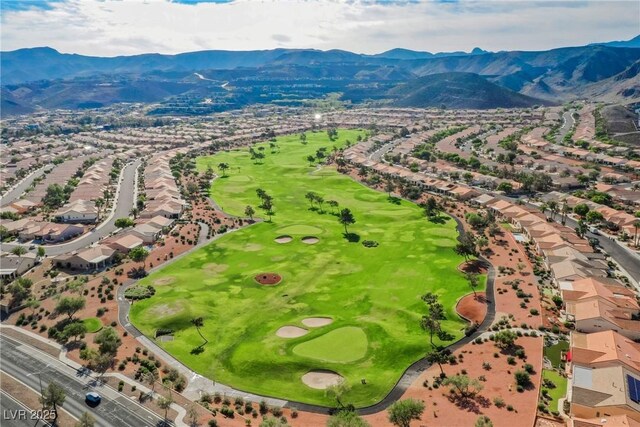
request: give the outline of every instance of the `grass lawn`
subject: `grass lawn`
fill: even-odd
[[[95,317],[91,317],[89,318],[83,319],[83,323],[84,323],[87,329],[87,332],[92,333],[98,332],[103,326],[101,320]]]
[[[559,341],[558,343],[552,346],[544,348],[544,354],[551,362],[554,368],[559,368],[561,361],[561,352],[569,350],[569,345],[568,341]]]
[[[374,191],[329,167],[310,166],[306,158],[321,147],[344,146],[347,139],[354,142],[361,131],[339,129],[339,139],[331,143],[325,133],[308,133],[305,146],[296,135],[278,138],[279,151],[272,152],[268,144],[262,144],[266,158],[256,165],[245,148],[196,159],[200,173],[225,161],[230,167],[226,175],[212,182],[211,195],[228,213],[243,216],[246,205],[254,206],[258,217],[265,217],[255,190],[262,187],[273,199],[275,213],[271,222],[260,222],[227,235],[140,281],[156,287],[156,295],[133,304],[130,317],[135,325],[151,338],[159,327],[174,330],[174,341],[158,343],[194,370],[217,381],[242,390],[281,398],[326,405],[335,404],[320,390],[309,388],[300,378],[311,369],[333,370],[346,378],[352,388],[342,400],[362,407],[383,399],[409,365],[429,351],[428,336],[418,325],[426,307],[419,297],[429,290],[439,294],[447,315],[442,328],[460,339],[465,325],[453,310],[458,297],[471,292],[457,266],[464,260],[453,252],[457,235],[453,219],[437,225],[426,220],[421,208],[407,202],[391,203],[385,193]],[[350,242],[326,201],[323,212],[312,210],[304,195],[311,190],[352,210],[357,222],[348,229],[360,237],[360,242]],[[264,271],[282,275],[282,281],[276,286],[260,286],[253,278]],[[278,338],[275,331],[287,325],[305,328],[309,332],[298,338]],[[191,352],[203,342],[190,320],[200,315],[205,319],[201,332],[210,340],[200,355]],[[319,328],[304,327],[302,320],[308,317],[330,317],[334,322]],[[273,240],[282,235],[292,236],[292,242],[280,244]],[[316,244],[304,244],[301,239],[310,235],[320,239]],[[361,244],[365,240],[376,240],[380,246],[368,249]]]
[[[554,388],[548,388],[542,387],[543,391],[545,388],[552,400],[549,406],[550,411],[560,411],[558,408],[558,400],[566,396],[568,379],[563,377],[554,371],[544,369],[542,375],[543,379],[547,379],[553,382],[557,386]]]

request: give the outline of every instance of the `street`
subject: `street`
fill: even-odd
[[[49,426],[48,423],[38,418],[38,413],[33,413],[32,409],[27,407],[13,397],[2,391],[0,391],[0,424],[4,427],[23,427],[27,426],[32,427],[40,427]]]
[[[106,221],[91,232],[85,234],[80,237],[69,242],[55,245],[44,245],[47,256],[55,256],[75,251],[91,245],[97,242],[102,238],[107,236],[117,229],[115,222],[118,218],[127,217],[135,202],[134,198],[135,194],[135,173],[137,168],[140,164],[140,160],[136,160],[135,162],[127,164],[124,168],[116,202],[115,211]],[[17,246],[23,246],[28,247],[29,243],[8,243],[2,245],[4,251],[8,251]]]
[[[78,419],[85,412],[89,412],[96,420],[96,426],[101,427],[150,426],[163,425],[162,419],[137,403],[135,399],[130,399],[107,386],[63,363],[57,359],[36,349],[5,336],[0,336],[0,346],[2,350],[2,356],[0,370],[17,379],[38,392],[41,386],[45,387],[51,382],[55,382],[65,389],[66,397],[63,408]],[[85,394],[90,391],[98,392],[102,397],[102,402],[97,406],[93,408],[85,404]],[[13,409],[9,402],[8,409]]]
[[[53,164],[49,164],[33,172],[25,178],[14,187],[7,192],[0,200],[0,206],[3,207],[8,205],[20,198],[20,197],[29,187],[35,179],[43,175],[45,171],[52,169],[54,166]]]

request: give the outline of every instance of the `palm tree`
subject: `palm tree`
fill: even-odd
[[[332,209],[332,211],[339,206],[339,203],[337,201],[333,200],[329,200],[327,203]]]
[[[98,220],[100,219],[101,213],[101,208],[105,205],[105,201],[103,198],[99,198],[94,202],[98,212],[97,215]]]
[[[550,201],[548,204],[549,210],[550,210],[552,215],[552,219],[555,219],[555,215],[557,214],[558,210],[558,203],[555,201]]]
[[[638,230],[640,227],[640,220],[635,220],[633,224],[635,230],[635,234],[634,241],[636,247],[639,246],[640,242],[638,240]]]
[[[348,233],[347,225],[355,224],[356,221],[352,213],[349,208],[345,208],[340,211],[339,218],[339,222],[343,225],[345,230],[345,234],[349,234]]]
[[[313,208],[313,202],[316,200],[317,196],[314,192],[307,192],[305,195],[305,197],[310,203],[311,208]]]
[[[388,194],[389,197],[391,197],[391,193],[394,191],[395,187],[395,185],[391,179],[388,179],[385,183],[385,190]]]
[[[324,199],[322,196],[317,195],[315,198],[316,202],[319,204],[320,212],[323,212],[323,210],[322,206],[325,200]]]
[[[133,207],[130,211],[130,215],[132,215],[134,219],[136,219],[138,214],[139,214],[139,209],[137,207]]]
[[[310,164],[310,166],[313,166],[315,160],[314,156],[310,155],[309,154],[306,158],[306,159]]]
[[[567,212],[568,214],[570,208],[569,207],[566,201],[564,201],[562,205],[561,211],[562,215],[562,224],[564,225],[566,221],[567,216]]]
[[[192,318],[191,322],[196,328],[198,333],[205,342],[201,345],[203,346],[205,345],[209,342],[208,341],[202,334],[200,330],[200,328],[204,326],[204,321],[202,317]]]
[[[220,162],[222,163],[219,163],[218,167],[221,171],[222,172],[222,176],[225,177],[226,175],[226,170],[230,169],[229,168],[229,164],[224,162]]]

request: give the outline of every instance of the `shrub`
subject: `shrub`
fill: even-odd
[[[531,310],[530,308],[530,314],[535,316],[536,315],[540,314],[538,313],[540,312],[536,309],[532,308]]]
[[[527,373],[532,374],[536,373],[535,372],[533,365],[527,363],[527,364],[524,365],[524,369]]]
[[[493,400],[494,405],[498,408],[503,408],[505,405],[505,400],[500,397],[495,397]]]
[[[526,387],[530,385],[531,383],[530,374],[525,371],[520,370],[516,371],[514,375],[516,382],[519,386]]]

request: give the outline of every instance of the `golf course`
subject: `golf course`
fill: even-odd
[[[447,313],[441,327],[457,339],[463,336],[465,323],[453,310],[458,299],[472,290],[457,267],[465,260],[453,252],[457,236],[455,220],[449,218],[441,224],[428,221],[421,207],[368,188],[317,160],[318,149],[325,148],[326,156],[365,135],[365,131],[340,129],[332,142],[326,132],[306,132],[306,142],[297,135],[279,137],[275,142],[252,145],[253,155],[245,148],[197,158],[197,169],[201,174],[212,168],[218,176],[212,183],[209,194],[226,213],[244,218],[247,205],[253,207],[256,222],[223,236],[141,280],[139,284],[155,286],[155,296],[133,303],[129,316],[135,326],[153,340],[158,329],[173,331],[173,339],[156,342],[193,370],[216,381],[244,391],[301,402],[330,406],[337,404],[322,388],[343,379],[348,387],[340,401],[362,407],[376,403],[388,393],[411,363],[421,358],[430,350],[429,335],[419,325],[427,307],[420,297],[427,292],[436,292]],[[356,222],[348,225],[348,235],[338,219],[338,211],[349,208]],[[261,208],[257,189],[263,190],[273,199],[270,213]],[[323,198],[323,203],[305,198],[310,191]],[[202,326],[196,328],[191,320],[202,316]],[[366,240],[378,243],[370,247],[363,245]],[[223,163],[229,166],[222,172],[218,165]]]

